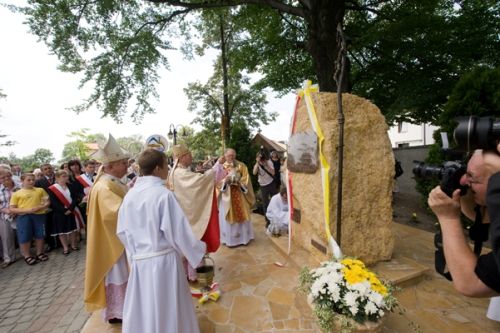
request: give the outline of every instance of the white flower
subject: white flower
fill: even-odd
[[[378,309],[374,303],[370,301],[368,301],[365,307],[365,309],[366,313],[370,315],[373,314],[377,313]]]
[[[317,281],[314,281],[311,287],[311,295],[315,298],[319,296],[320,291],[322,291],[323,286],[321,281],[319,280],[315,280]]]
[[[332,300],[336,303],[340,300],[340,287],[335,283],[329,283],[328,286],[328,290],[331,295]]]
[[[354,317],[358,312],[358,306],[356,305],[352,305],[354,306],[350,306],[349,309],[349,310]]]
[[[344,295],[344,300],[346,305],[350,307],[355,306],[356,304],[357,295],[353,292],[349,291]]]
[[[369,294],[369,300],[374,303],[379,308],[384,306],[384,300],[382,295],[377,292],[375,292],[371,291]]]
[[[364,281],[364,282],[357,283],[353,285],[350,286],[350,289],[359,293],[359,294],[364,296],[368,294],[371,290],[371,286],[369,282],[368,281]]]

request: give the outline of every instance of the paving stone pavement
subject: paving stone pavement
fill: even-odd
[[[21,259],[4,269],[0,269],[0,333],[31,332],[43,333],[48,332],[55,333],[80,332],[90,315],[84,309],[82,296],[83,292],[84,269],[85,263],[85,247],[82,241],[80,251],[74,251],[65,257],[60,248],[48,253],[49,261],[41,262],[33,266],[29,266]]]

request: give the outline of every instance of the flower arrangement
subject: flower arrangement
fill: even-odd
[[[340,326],[342,332],[350,332],[354,323],[363,324],[379,321],[387,311],[393,310],[397,305],[397,300],[392,294],[392,288],[382,283],[376,275],[365,267],[365,265],[359,260],[348,258],[340,260],[323,262],[318,268],[310,270],[306,267],[302,271],[300,277],[301,289],[308,294],[308,300],[311,302],[320,327],[325,331],[331,330],[335,325]]]

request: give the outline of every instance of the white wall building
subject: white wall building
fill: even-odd
[[[437,127],[429,124],[421,124],[417,125],[404,122],[400,122],[395,126],[393,126],[389,129],[388,134],[393,148],[413,146],[429,145],[434,143],[433,135]]]

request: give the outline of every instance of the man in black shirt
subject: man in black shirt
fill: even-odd
[[[467,168],[467,172],[462,179],[462,185],[468,185],[470,189],[468,196],[460,198],[460,190],[456,190],[451,198],[444,193],[439,186],[431,191],[428,201],[429,205],[439,220],[443,237],[443,245],[447,265],[452,277],[455,289],[461,294],[472,297],[489,297],[500,293],[500,274],[492,254],[488,254],[477,257],[472,250],[465,236],[460,219],[461,212],[470,217],[475,217],[475,213],[471,213],[471,200],[483,207],[487,201],[486,190],[490,171],[486,169],[483,157],[493,153],[484,153],[476,151],[469,162]],[[498,201],[497,207],[500,208],[500,201]]]

